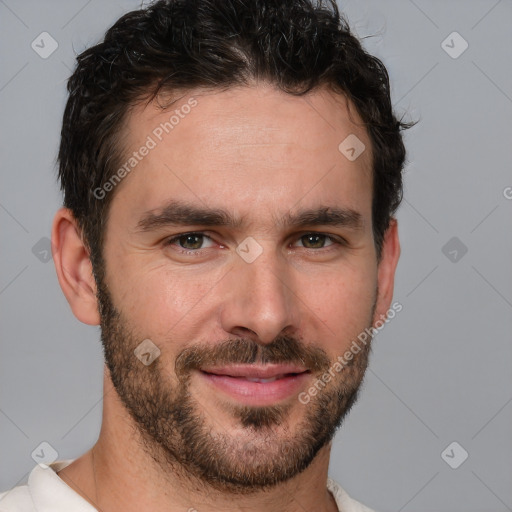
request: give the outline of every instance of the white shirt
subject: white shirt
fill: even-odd
[[[98,512],[95,508],[61,479],[56,473],[72,463],[74,459],[53,462],[46,467],[38,464],[30,473],[27,484],[18,486],[8,491],[0,493],[0,512]],[[375,512],[349,496],[338,483],[328,478],[327,487],[332,494],[340,512]]]

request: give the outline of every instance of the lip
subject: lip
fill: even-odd
[[[265,365],[234,365],[201,369],[198,374],[217,390],[236,400],[248,405],[261,406],[273,404],[296,395],[309,377],[311,373],[303,367],[289,364],[269,364]],[[271,381],[261,382],[254,379]]]
[[[288,364],[266,364],[264,365],[253,364],[249,365],[231,365],[220,367],[211,367],[201,368],[201,371],[211,374],[224,376],[266,379],[281,375],[292,374],[299,374],[307,371],[307,369],[298,365]]]

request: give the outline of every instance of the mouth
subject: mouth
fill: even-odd
[[[200,368],[199,375],[218,391],[246,405],[263,406],[282,401],[296,395],[309,377],[310,371],[301,366],[289,364],[268,364],[264,365],[235,365],[219,367],[210,367]]]

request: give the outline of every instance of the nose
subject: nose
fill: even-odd
[[[221,321],[224,331],[240,337],[250,336],[255,341],[262,344],[268,344],[285,331],[290,335],[299,329],[300,309],[300,301],[295,290],[291,270],[282,259],[270,249],[264,249],[263,253],[254,261],[249,263],[240,258],[223,281],[222,290],[223,295],[221,313]]]

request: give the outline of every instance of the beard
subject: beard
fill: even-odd
[[[225,410],[236,423],[236,433],[229,433],[219,419],[207,413],[200,400],[191,393],[190,379],[193,372],[206,365],[269,363],[294,363],[306,367],[312,374],[311,384],[331,368],[333,362],[321,348],[308,346],[294,337],[280,336],[264,346],[251,339],[229,339],[216,344],[194,344],[183,349],[176,357],[173,373],[159,357],[146,367],[133,353],[144,338],[137,335],[120,311],[115,308],[106,286],[99,282],[97,294],[101,318],[101,336],[106,364],[117,393],[131,417],[143,449],[165,474],[170,474],[225,493],[246,494],[277,485],[299,474],[307,468],[321,449],[329,442],[357,399],[368,363],[372,343],[367,343],[339,373],[305,405],[296,400],[270,406],[225,405]],[[301,419],[294,426],[288,424],[289,414],[298,412]],[[161,347],[172,346],[172,339],[155,343]],[[370,323],[375,313],[375,302],[370,317]]]

